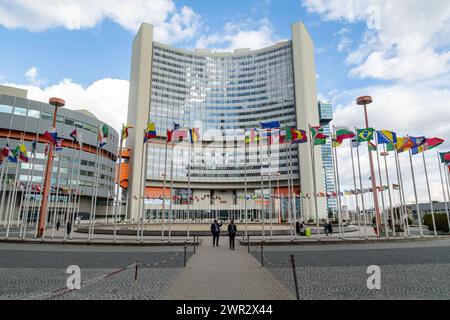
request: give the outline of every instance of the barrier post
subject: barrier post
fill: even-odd
[[[193,241],[193,249],[195,255],[196,252],[196,237],[194,234]]]
[[[186,267],[187,250],[187,243],[185,240],[184,253],[184,267]]]
[[[250,253],[250,244],[249,235],[247,235],[247,239],[248,253]]]
[[[135,266],[134,283],[134,293],[133,300],[136,300],[137,283],[138,271],[138,264],[136,261]]]
[[[297,300],[300,300],[298,284],[297,279],[296,268],[294,255],[291,255],[291,262],[293,273],[294,282],[296,294]]]
[[[263,248],[263,242],[261,242],[261,251],[260,249],[261,255],[261,265],[264,269],[264,263]]]

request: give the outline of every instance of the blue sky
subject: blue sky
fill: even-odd
[[[131,44],[139,25],[144,21],[155,25],[154,36],[159,41],[183,48],[205,47],[218,50],[228,50],[243,47],[260,48],[290,37],[290,24],[299,21],[304,22],[315,42],[318,94],[319,98],[331,101],[335,107],[334,124],[347,127],[363,126],[362,110],[354,104],[359,95],[373,95],[374,102],[369,109],[371,125],[379,129],[390,129],[402,134],[437,136],[447,140],[442,149],[450,149],[450,89],[450,2],[446,0],[233,0],[222,1],[202,0],[98,0],[90,2],[83,0],[0,0],[0,84],[12,85],[28,89],[30,98],[45,101],[51,96],[59,96],[65,99],[70,109],[87,108],[101,119],[117,128],[126,120],[128,96]],[[348,150],[340,149],[337,156],[347,161],[341,161],[342,185],[352,185],[351,172]],[[441,197],[436,167],[431,172],[433,196]],[[419,186],[420,197],[425,198],[424,181]],[[364,165],[362,174],[368,176],[368,168]],[[416,172],[423,175],[423,170],[419,167]],[[427,153],[427,159],[434,156]]]

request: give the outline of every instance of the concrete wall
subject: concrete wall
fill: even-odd
[[[307,130],[308,135],[309,125],[319,125],[319,117],[317,105],[316,73],[314,57],[314,45],[303,23],[297,23],[292,25],[292,42],[294,73],[296,113],[297,123],[297,128]],[[307,193],[313,196],[314,192],[313,182],[312,157],[309,144],[299,144],[299,165],[301,189],[303,194]],[[321,148],[315,147],[314,152],[316,172],[315,177],[317,188],[317,192],[324,192]],[[316,215],[315,210],[314,198],[312,196],[310,200],[306,199],[303,208],[308,211],[304,215],[315,219]],[[318,198],[318,214],[320,219],[327,217],[325,198]]]
[[[134,40],[132,50],[132,56],[130,82],[128,113],[127,123],[133,126],[133,132],[127,140],[126,145],[132,150],[130,160],[129,187],[128,193],[129,201],[127,216],[137,218],[139,207],[139,197],[141,193],[141,189],[140,184],[143,173],[142,167],[144,147],[143,140],[143,131],[146,127],[149,119],[149,108],[151,92],[151,83],[153,26],[148,24],[142,24]]]

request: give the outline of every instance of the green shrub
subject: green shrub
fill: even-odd
[[[412,225],[413,221],[409,216],[408,218],[408,224],[411,225]]]
[[[437,232],[438,231],[446,233],[450,231],[449,230],[448,222],[446,214],[435,214],[435,220]],[[428,230],[433,231],[434,231],[433,227],[432,216],[431,214],[427,214],[423,216],[423,221],[424,225],[428,227]]]
[[[310,219],[306,222],[311,223],[315,222],[314,221],[313,219]]]

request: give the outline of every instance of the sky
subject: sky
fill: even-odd
[[[334,107],[334,125],[351,127],[364,127],[362,110],[354,102],[359,95],[371,95],[375,101],[369,107],[370,125],[378,129],[389,129],[401,134],[436,136],[450,141],[450,2],[446,0],[235,0],[220,1],[200,0],[95,0],[0,0],[0,83],[29,89],[29,98],[44,101],[53,95],[65,98],[68,108],[75,109],[85,108],[117,129],[125,122],[127,109],[132,42],[141,22],[153,23],[155,40],[188,49],[203,48],[225,51],[243,47],[257,49],[291,38],[290,24],[300,21],[305,24],[315,44],[318,96],[322,100],[330,101]],[[349,147],[344,145],[338,151],[342,189],[349,189],[353,184]],[[435,150],[426,153],[433,199],[443,199]],[[427,201],[428,197],[421,156],[414,156],[413,163],[416,172],[419,201]],[[412,176],[408,156],[404,153],[401,157],[408,202],[414,201],[411,180]],[[397,180],[392,160],[389,164],[391,180]],[[362,165],[362,175],[369,177],[368,165]],[[444,151],[450,150],[450,143],[446,142],[439,150]],[[361,163],[367,163],[367,152],[362,152]]]

